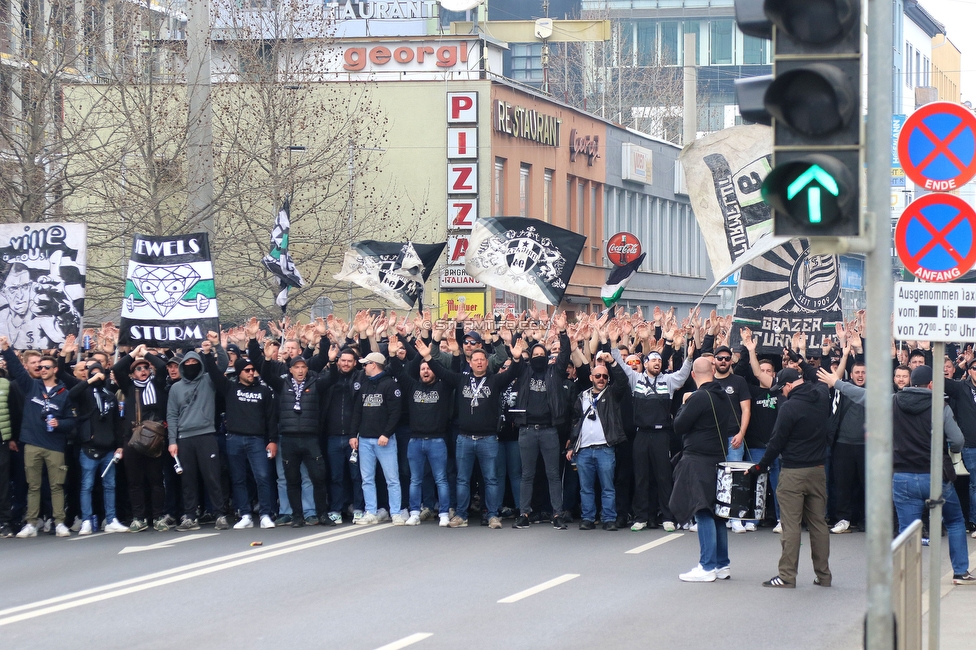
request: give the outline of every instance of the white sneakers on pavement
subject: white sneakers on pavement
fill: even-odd
[[[780,534],[782,533],[782,525],[780,520],[777,520],[777,523],[773,529],[774,534],[775,533]]]
[[[743,533],[747,532],[745,527],[739,519],[732,519],[731,522],[731,528],[734,533]]]
[[[717,576],[715,570],[706,570],[699,564],[690,571],[679,575],[679,580],[686,582],[714,582]]]
[[[276,527],[276,524],[271,520],[270,516],[266,515],[262,515],[260,521],[260,528],[265,529],[271,529]]]
[[[830,533],[835,534],[840,534],[847,533],[851,532],[850,523],[848,520],[839,520],[835,525],[830,531]]]
[[[113,518],[108,524],[104,525],[103,531],[107,533],[117,533],[128,532],[129,528],[119,522],[117,518]]]
[[[30,523],[26,523],[22,529],[17,533],[16,538],[24,539],[27,538],[36,537],[38,531],[36,527]]]
[[[243,515],[238,522],[234,524],[233,529],[236,530],[240,530],[254,528],[253,520],[251,515]]]
[[[718,567],[715,571],[716,579],[721,580],[726,580],[730,579],[731,575],[730,570],[730,565],[727,565],[723,567]]]
[[[410,526],[415,526],[420,525],[421,519],[420,512],[415,512],[411,513],[408,519],[406,520],[405,525]]]
[[[86,520],[81,523],[78,532],[78,534],[83,536],[92,534],[93,530],[92,529],[92,525],[90,520]]]
[[[379,523],[378,516],[374,514],[366,512],[359,519],[354,522],[354,524],[359,525],[374,525]]]
[[[744,526],[746,531],[749,532],[756,532],[757,528],[756,523],[752,522],[747,522]]]
[[[676,528],[674,522],[668,521],[664,521],[662,525],[663,530],[670,533],[675,532]]]
[[[63,523],[56,524],[56,537],[70,537],[71,532],[69,528]]]
[[[450,523],[450,516],[442,513],[439,517],[439,527],[449,527]]]
[[[397,513],[392,516],[392,524],[395,526],[402,526],[406,524],[406,520],[401,513]],[[419,522],[419,516],[418,518],[418,524]]]

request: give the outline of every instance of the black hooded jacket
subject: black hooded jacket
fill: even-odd
[[[932,391],[926,388],[916,387],[907,387],[893,396],[893,471],[897,473],[909,473],[930,474],[930,469],[932,428],[931,423]],[[944,408],[944,433],[951,449],[956,452],[961,451],[963,444],[963,435],[952,415],[951,410],[947,404]]]
[[[828,427],[825,426],[830,416],[830,400],[828,388],[825,384],[806,381],[791,389],[787,398],[783,401],[769,442],[763,457],[759,464],[765,469],[782,453],[783,468],[802,468],[815,467],[824,464],[828,442]]]
[[[723,386],[714,380],[699,386],[681,407],[674,419],[674,431],[682,437],[682,449],[685,454],[720,459],[724,459],[727,438],[735,435],[738,429],[731,401]]]

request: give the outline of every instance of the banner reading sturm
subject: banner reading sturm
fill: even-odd
[[[212,264],[207,233],[158,237],[137,235],[134,240],[128,271],[122,308],[119,342],[125,344],[171,347],[201,341],[209,330],[218,331],[219,323]]]

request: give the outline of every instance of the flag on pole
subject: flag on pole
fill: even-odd
[[[290,219],[290,200],[286,198],[283,202],[278,214],[271,232],[271,252],[261,260],[263,265],[279,279],[281,289],[276,299],[276,304],[285,310],[288,302],[288,289],[292,287],[299,288],[303,286],[304,282],[288,251],[289,243]]]
[[[601,298],[608,309],[613,306],[620,298],[627,285],[636,273],[646,256],[646,252],[640,255],[639,257],[623,266],[615,266],[609,274],[605,284],[601,290]]]
[[[424,285],[447,242],[432,244],[422,244],[410,242],[383,242],[371,240],[352,242],[350,251],[345,252],[342,269],[332,277],[338,280],[351,282],[385,298],[396,305],[409,310],[415,306],[422,307]]]

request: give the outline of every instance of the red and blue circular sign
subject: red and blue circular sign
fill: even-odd
[[[949,191],[957,189],[976,176],[976,115],[964,106],[947,102],[933,102],[923,106],[910,115],[902,128],[898,141],[898,158],[907,176],[916,184],[930,191]]]
[[[946,282],[957,279],[972,269],[976,261],[976,213],[970,205],[954,195],[935,193],[922,196],[907,207],[898,221],[895,232],[895,249],[906,269],[921,280],[931,282]]]

